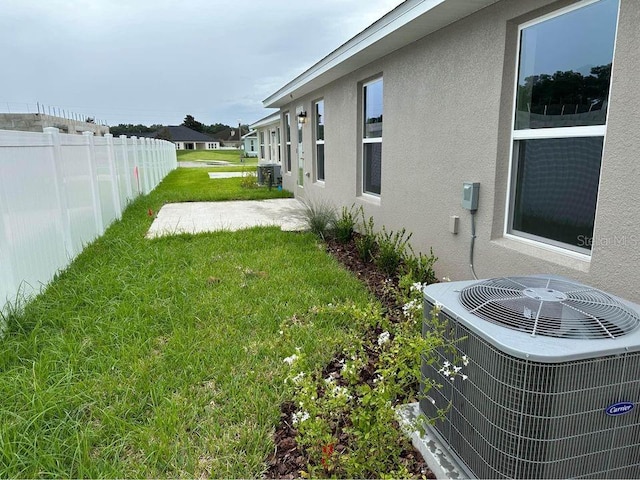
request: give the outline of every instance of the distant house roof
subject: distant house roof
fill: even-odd
[[[211,136],[198,132],[185,126],[179,125],[181,126],[170,126],[166,127],[169,131],[172,141],[183,141],[206,142],[210,142],[215,140]]]
[[[238,128],[226,128],[215,134],[215,138],[219,141],[227,142],[234,141],[239,141],[239,132]]]
[[[136,134],[140,137],[145,137],[154,138],[166,129],[170,136],[170,141],[175,142],[210,142],[217,141],[208,135],[201,133],[182,125],[178,126],[170,126],[164,127],[154,132]]]

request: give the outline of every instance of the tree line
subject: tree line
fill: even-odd
[[[115,126],[111,126],[110,131],[114,136],[125,135],[131,136],[141,133],[149,133],[158,132],[158,138],[164,138],[163,131],[167,131],[166,126],[159,124],[153,124],[149,126],[141,124],[121,124]],[[237,131],[237,126],[230,126],[222,123],[218,123],[207,125],[198,121],[191,115],[186,115],[181,125],[185,126],[199,132],[215,137],[219,134],[232,130]],[[248,125],[242,125],[241,131],[243,135],[249,131]]]

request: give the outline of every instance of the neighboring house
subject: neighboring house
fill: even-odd
[[[413,231],[413,248],[427,253],[432,246],[438,258],[437,273],[457,280],[470,278],[470,248],[475,219],[474,266],[479,277],[543,273],[563,275],[640,302],[640,170],[637,157],[640,150],[640,61],[640,2],[636,0],[575,1],[571,0],[408,0],[268,97],[264,107],[280,109],[280,129],[291,133],[281,142],[284,187],[311,201],[329,200],[337,205],[362,207],[380,228]],[[477,214],[461,207],[464,181],[480,182]]]
[[[250,131],[250,132],[242,136],[243,145],[243,149],[246,157],[258,157],[258,139],[256,131]]]
[[[257,135],[258,155],[257,154],[259,163],[275,163],[282,164],[282,152],[283,150],[281,142],[282,137],[281,133],[280,118],[280,113],[276,112],[250,125],[251,129],[255,130]],[[285,144],[285,148],[291,143]]]
[[[205,134],[201,133],[182,125],[178,126],[167,126],[155,132],[137,134],[137,136],[156,138],[161,138],[173,142],[176,146],[176,150],[214,150],[220,148],[220,142]]]
[[[241,135],[241,131],[237,128],[227,128],[215,134],[216,135],[216,139],[223,147],[241,148],[242,144]]]
[[[62,133],[81,134],[86,131],[91,131],[97,136],[103,136],[109,132],[110,127],[87,122],[39,113],[0,113],[0,129],[5,130],[12,130],[36,132],[43,132],[43,129],[49,127],[57,127]]]

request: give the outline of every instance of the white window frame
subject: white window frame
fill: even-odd
[[[383,129],[382,137],[367,138],[365,135],[366,123],[366,105],[364,92],[366,87],[379,81],[383,81],[383,97],[384,95],[384,86],[383,75],[380,75],[366,82],[362,83],[361,88],[361,94],[362,102],[361,113],[362,119],[360,128],[361,128],[362,147],[361,158],[362,177],[361,182],[361,190],[363,195],[374,197],[378,199],[380,198],[382,190],[382,176],[380,181],[381,187],[381,193],[370,192],[365,189],[365,150],[364,145],[371,143],[378,143],[382,144],[384,133],[384,126]]]
[[[277,125],[276,129],[276,133],[277,151],[277,163],[282,163],[281,152],[281,127]]]
[[[291,141],[291,116],[289,111],[283,113],[284,130],[285,140],[285,171],[290,174],[292,170]]]
[[[265,142],[264,144],[265,138],[265,133],[262,129],[259,133],[259,151],[260,159],[265,159]]]
[[[321,103],[323,107],[323,116],[324,114],[324,98],[320,98],[312,103],[313,123],[314,153],[313,151],[314,160],[315,180],[319,183],[325,183],[325,178],[319,178],[318,175],[319,170],[318,165],[318,145],[325,145],[325,139],[317,139],[317,133],[319,125],[317,119],[317,105]],[[323,170],[325,173],[326,178],[326,170],[325,157],[323,154]]]
[[[516,105],[518,86],[518,72],[520,64],[520,55],[522,31],[527,28],[598,2],[599,0],[585,0],[583,1],[560,9],[519,25],[518,29],[512,111],[510,149],[508,169],[508,178],[504,225],[504,237],[582,260],[591,261],[591,249],[577,247],[554,240],[511,229],[514,218],[515,185],[517,171],[514,164],[517,142],[521,140],[554,139],[584,137],[603,137],[603,156],[606,143],[606,135],[608,119],[607,111],[607,121],[604,125],[526,129],[515,130]],[[596,229],[596,221],[594,217],[594,233]],[[613,59],[615,57],[616,35]],[[612,89],[610,85],[609,94],[610,99]],[[619,20],[619,5],[618,7],[618,22]]]

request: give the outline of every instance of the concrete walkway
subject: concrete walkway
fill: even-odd
[[[307,229],[304,219],[304,205],[296,199],[269,199],[271,200],[253,201],[196,202],[169,204],[163,206],[147,233],[147,238],[151,238],[182,233],[197,233],[219,231],[223,230],[232,231],[259,226],[280,226],[283,231],[299,231]]]
[[[208,172],[209,178],[212,179],[233,178],[242,177],[243,173],[241,172]]]
[[[232,165],[230,162],[214,160],[208,161],[179,161],[178,164],[179,167],[188,168],[209,168],[219,166],[227,166]]]

